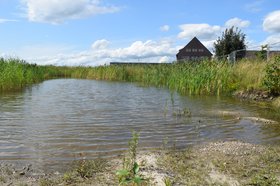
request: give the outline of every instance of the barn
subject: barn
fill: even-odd
[[[198,40],[195,36],[184,48],[180,49],[176,56],[178,62],[179,61],[197,61],[205,59],[211,59],[212,55],[212,53]]]

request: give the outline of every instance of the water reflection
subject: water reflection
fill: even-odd
[[[132,130],[139,131],[141,136],[140,143],[141,148],[151,148],[163,145],[163,140],[168,139],[171,146],[174,142],[178,146],[186,147],[186,145],[199,143],[211,140],[241,140],[253,143],[274,144],[279,142],[280,131],[279,125],[267,126],[249,120],[239,119],[234,115],[220,115],[219,112],[224,111],[235,113],[245,116],[254,116],[267,117],[269,112],[257,105],[240,103],[232,99],[225,98],[192,96],[188,97],[183,97],[164,89],[138,87],[132,84],[70,79],[60,79],[47,81],[27,89],[21,93],[0,94],[0,160],[23,162],[34,162],[38,166],[50,168],[58,167],[61,163],[69,161],[79,157],[78,153],[84,153],[87,157],[106,156],[112,156],[120,154],[126,147]],[[184,117],[172,114],[187,107],[191,112],[191,117]]]

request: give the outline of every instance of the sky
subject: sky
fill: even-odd
[[[174,0],[0,0],[0,56],[7,58],[14,57],[23,59],[30,63],[74,66],[78,65],[85,66],[94,66],[107,64],[111,62],[171,62],[175,60],[176,53],[190,41],[195,35],[213,54],[213,44],[226,28],[237,27],[246,35],[246,43],[249,49],[259,49],[261,45],[270,44],[272,50],[280,49],[280,0]]]

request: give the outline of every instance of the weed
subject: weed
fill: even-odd
[[[46,178],[41,178],[39,181],[39,186],[55,186],[58,184],[56,182],[50,179]]]
[[[165,186],[172,186],[173,184],[171,180],[169,179],[171,178],[166,177],[165,179],[164,177],[164,182]]]
[[[138,163],[136,161],[138,140],[139,138],[139,134],[133,131],[132,138],[129,142],[129,150],[128,157],[125,157],[124,155],[123,164],[123,169],[117,171],[116,173],[117,177],[118,175],[119,185],[125,185],[130,184],[135,185],[139,185],[145,182],[146,181],[139,173],[140,168],[139,167]]]
[[[62,179],[65,183],[66,181],[66,184],[71,184],[76,182],[77,180],[77,178],[74,172],[67,172],[65,173],[64,174]]]
[[[6,178],[4,176],[0,176],[0,183],[6,183]]]
[[[83,159],[75,162],[74,165],[74,169],[73,171],[77,173],[81,178],[89,178],[93,176],[93,174],[100,172],[104,172],[106,170],[107,164],[107,160],[99,158],[98,159],[92,160],[87,160]]]

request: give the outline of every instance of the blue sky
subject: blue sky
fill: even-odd
[[[185,45],[196,35],[212,52],[214,42],[227,27],[238,26],[246,35],[248,48],[256,49],[263,44],[272,44],[272,50],[280,46],[274,43],[280,42],[280,4],[279,0],[177,0],[78,0],[0,0],[0,55],[4,57],[19,57],[33,63],[63,65],[101,65],[113,61],[137,61],[168,62],[173,61],[178,50]]]

